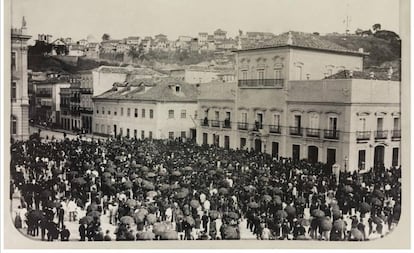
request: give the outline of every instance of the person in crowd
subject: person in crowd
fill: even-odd
[[[70,236],[70,232],[66,227],[64,224],[62,227],[61,233],[60,231],[61,241],[69,241]]]

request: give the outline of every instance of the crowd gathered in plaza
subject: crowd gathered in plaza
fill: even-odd
[[[367,173],[349,172],[334,173],[331,167],[321,163],[311,164],[305,160],[299,161],[246,150],[229,150],[214,146],[200,146],[190,141],[176,140],[140,140],[124,138],[110,138],[103,140],[85,140],[81,138],[58,140],[42,140],[33,135],[30,140],[13,142],[11,146],[11,168],[10,199],[20,196],[18,208],[14,209],[14,225],[30,236],[50,241],[57,240],[105,241],[166,240],[231,240],[246,239],[241,236],[245,230],[259,240],[306,240],[357,241],[370,240],[382,237],[393,230],[399,221],[401,210],[401,167],[385,168],[380,166],[370,169]],[[113,225],[113,231],[104,228],[103,223]],[[76,223],[76,231],[67,228]]]

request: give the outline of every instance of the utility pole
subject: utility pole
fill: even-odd
[[[349,29],[350,24],[352,20],[350,16],[349,15],[349,3],[347,3],[346,6],[346,19],[342,22],[345,23],[345,34],[348,35],[349,35],[350,30]]]

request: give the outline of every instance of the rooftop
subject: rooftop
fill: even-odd
[[[229,82],[213,81],[213,82],[201,84],[199,88],[200,92],[198,98],[200,100],[235,100],[235,97],[237,89],[237,83],[235,82]]]
[[[104,66],[100,66],[96,71],[103,73],[117,73],[121,74],[138,75],[160,76],[164,76],[163,74],[159,72],[149,68],[142,68],[124,67]]]
[[[307,33],[299,32],[288,32],[276,36],[271,39],[265,41],[260,43],[246,43],[239,51],[259,49],[269,48],[288,47],[303,48],[310,49],[327,51],[341,53],[352,54],[356,54],[362,56],[368,54],[363,52],[353,51],[332,42],[321,38],[317,35]]]
[[[366,79],[383,80],[400,81],[400,74],[397,72],[388,72],[391,70],[381,71],[356,71],[344,70],[332,75],[325,78],[326,79]]]
[[[197,89],[195,85],[189,84],[175,78],[168,77],[168,78],[135,79],[131,81],[122,83],[114,83],[113,88],[93,98],[96,99],[135,100],[169,102],[196,102],[197,98]],[[176,87],[179,87],[179,92],[176,91]]]

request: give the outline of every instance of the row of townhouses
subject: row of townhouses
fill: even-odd
[[[12,138],[23,139],[28,137],[28,114],[56,123],[63,129],[78,130],[97,135],[163,139],[174,138],[191,139],[202,145],[209,145],[267,153],[275,157],[291,157],[295,159],[307,159],[310,163],[323,162],[331,165],[337,162],[343,170],[355,170],[364,171],[376,165],[399,166],[401,158],[400,142],[401,134],[400,90],[401,84],[396,73],[364,73],[363,59],[367,54],[362,51],[351,51],[311,34],[291,32],[274,37],[271,42],[236,50],[236,66],[234,79],[226,81],[215,79],[209,80],[205,83],[185,77],[185,73],[172,71],[169,75],[147,68],[127,68],[103,66],[93,70],[70,75],[63,73],[32,74],[30,90],[27,81],[27,50],[24,44],[30,37],[20,29],[12,32],[12,76],[11,93],[12,103],[11,126]]]

